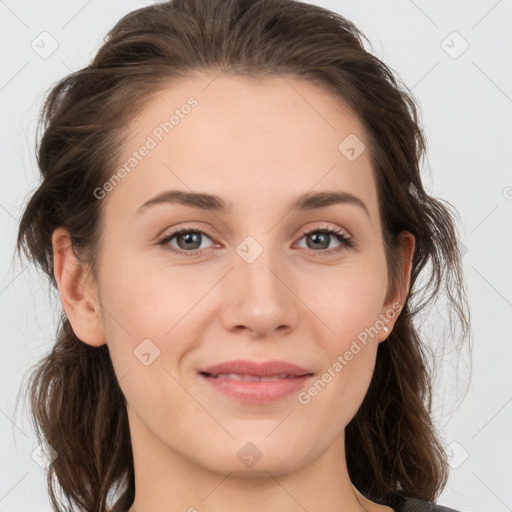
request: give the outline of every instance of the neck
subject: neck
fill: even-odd
[[[371,512],[382,509],[357,492],[351,483],[346,466],[343,434],[319,457],[304,464],[293,465],[293,460],[288,467],[266,467],[258,463],[260,470],[249,473],[241,473],[238,458],[231,471],[219,472],[191,460],[172,450],[157,439],[136,418],[130,417],[130,426],[135,473],[135,500],[129,512],[156,512],[174,510],[189,512],[223,512],[230,510],[249,512],[260,512],[265,509],[274,512],[302,512],[306,511],[339,512]]]

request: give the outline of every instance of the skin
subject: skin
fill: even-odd
[[[215,391],[196,374],[198,368],[238,358],[262,361],[282,358],[322,375],[351,345],[358,335],[391,309],[393,303],[403,304],[409,287],[414,236],[404,232],[401,238],[403,284],[393,297],[386,298],[388,281],[375,184],[368,149],[352,162],[337,147],[350,133],[367,142],[362,123],[327,92],[311,83],[286,76],[255,80],[231,75],[198,75],[174,82],[154,97],[131,124],[132,133],[125,143],[122,165],[168,115],[194,95],[199,104],[102,200],[105,211],[98,280],[92,278],[88,266],[78,264],[71,250],[68,233],[61,227],[54,232],[55,275],[64,309],[79,340],[96,347],[106,343],[127,404],[136,476],[136,498],[130,512],[181,510],[217,512],[226,510],[287,512],[294,511],[392,511],[365,498],[352,486],[347,472],[343,432],[362,402],[371,380],[378,345],[390,335],[381,328],[352,360],[307,404],[298,403],[296,392],[277,402],[249,405]],[[158,204],[137,215],[136,211],[144,202],[168,188],[216,194],[233,204],[226,215],[175,204]],[[367,206],[369,215],[353,204],[338,204],[307,211],[287,211],[287,205],[303,192],[342,190],[358,196]],[[203,230],[199,256],[178,255],[158,244],[157,237],[183,227]],[[327,255],[341,245],[332,235],[319,248],[301,231],[336,227],[356,241],[358,246]],[[146,367],[133,352],[148,337],[160,349],[160,355]],[[264,251],[250,264],[235,250],[250,235]],[[253,467],[246,467],[236,455],[247,442],[252,442],[263,456]],[[175,237],[167,246],[191,252],[189,245]],[[391,333],[397,315],[386,323]]]

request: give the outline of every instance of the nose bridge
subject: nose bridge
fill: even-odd
[[[295,321],[297,311],[294,295],[290,289],[292,283],[287,283],[290,278],[290,273],[286,271],[286,264],[282,258],[283,254],[278,245],[271,242],[272,234],[267,233],[258,237],[248,236],[240,242],[235,249],[236,253],[232,277],[236,283],[228,293],[231,297],[228,303],[237,305],[231,311],[231,321],[238,326],[242,325],[260,333],[273,330],[284,325],[289,326]]]
[[[251,294],[262,294],[266,295],[267,300],[274,298],[275,295],[284,295],[284,285],[278,275],[283,272],[283,267],[278,247],[271,241],[272,235],[268,233],[257,238],[249,234],[236,248],[236,252],[238,256],[236,264],[236,271],[240,276],[241,282],[245,284]]]

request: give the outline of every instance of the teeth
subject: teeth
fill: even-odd
[[[268,381],[277,380],[289,377],[293,377],[287,374],[284,374],[272,376],[268,376],[262,377],[231,373],[229,374],[224,374],[212,375],[213,378],[217,378],[221,377],[235,380],[250,381]]]

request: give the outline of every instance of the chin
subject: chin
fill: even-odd
[[[284,450],[281,446],[281,453],[276,453],[274,449],[269,448],[258,451],[249,444],[233,452],[229,450],[233,456],[227,456],[225,452],[219,453],[219,456],[209,461],[203,459],[202,464],[204,468],[215,473],[228,474],[233,477],[248,478],[268,478],[269,474],[274,475],[280,475],[295,471],[308,463],[304,455],[304,451]]]

